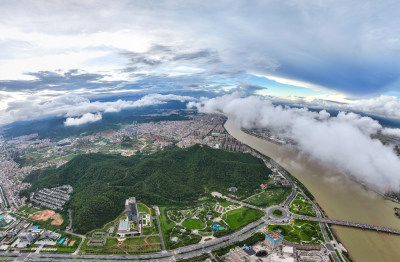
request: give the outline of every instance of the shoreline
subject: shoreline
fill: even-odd
[[[244,144],[268,156],[289,172],[307,188],[317,200],[316,202],[326,215],[333,219],[351,221],[359,223],[369,224],[400,229],[400,224],[397,218],[393,215],[393,207],[398,207],[398,203],[390,200],[372,190],[361,185],[350,179],[342,173],[333,168],[328,167],[322,163],[306,157],[306,155],[297,153],[282,146],[243,132],[238,125],[234,123],[233,119],[229,119],[225,125],[224,125],[230,135],[234,137]],[[362,230],[356,230],[344,227],[335,227],[335,236],[342,244],[351,256],[354,261],[398,261],[400,258],[400,253],[398,247],[400,244],[400,238],[391,234],[386,235]]]

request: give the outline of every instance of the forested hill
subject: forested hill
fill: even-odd
[[[66,164],[56,169],[36,170],[26,177],[25,182],[31,182],[33,187],[20,193],[26,196],[31,192],[46,187],[68,184],[73,185],[74,193],[70,204],[73,211],[73,226],[76,231],[81,233],[100,226],[116,217],[124,209],[124,200],[131,196],[136,196],[138,200],[147,204],[168,205],[177,205],[195,201],[209,192],[216,191],[226,194],[229,187],[234,186],[238,188],[238,195],[248,196],[265,180],[267,172],[263,161],[248,154],[229,152],[215,149],[205,146],[196,145],[186,149],[172,148],[147,156],[140,156],[124,157],[116,155],[95,154],[81,155],[76,157]]]

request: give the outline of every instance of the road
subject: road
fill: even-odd
[[[162,253],[137,255],[89,255],[55,254],[42,253],[38,254],[30,253],[21,253],[17,255],[19,256],[12,259],[19,259],[19,261],[69,261],[67,260],[78,261],[81,259],[85,261],[96,259],[115,261],[124,259],[135,260],[151,259],[161,261],[172,261],[175,259],[183,259],[197,256],[228,245],[247,239],[256,232],[262,230],[266,225],[265,221],[261,222],[257,221],[246,226],[233,234],[199,244],[183,247],[179,249],[170,251],[166,251]],[[4,259],[1,255],[10,254],[8,253],[0,253],[0,259]],[[267,219],[263,216],[263,220]]]
[[[353,227],[364,229],[373,230],[381,232],[391,233],[400,235],[400,230],[378,226],[372,225],[353,222],[345,221],[334,220],[326,218],[314,217],[313,217],[298,215],[293,214],[292,216],[295,218],[300,219],[319,222],[332,224],[344,226]]]
[[[92,260],[115,261],[120,260],[141,261],[146,260],[171,261],[195,257],[248,238],[256,232],[261,231],[269,224],[288,224],[291,218],[300,219],[319,222],[326,243],[330,241],[324,225],[326,223],[372,230],[396,234],[400,234],[400,230],[346,221],[342,221],[323,218],[321,213],[317,206],[291,181],[293,191],[281,205],[264,208],[257,207],[228,197],[216,192],[218,196],[236,204],[263,211],[266,215],[259,220],[249,224],[236,232],[229,235],[194,245],[182,247],[176,250],[166,251],[165,244],[163,240],[159,216],[156,217],[159,230],[158,234],[161,242],[162,252],[153,254],[131,255],[84,255],[78,254],[79,250],[86,238],[85,236],[67,231],[66,233],[81,237],[82,240],[76,251],[72,254],[65,254],[57,253],[53,254],[47,253],[25,253],[13,254],[0,252],[0,260],[30,261],[87,261]],[[289,206],[295,197],[297,193],[301,194],[313,205],[313,209],[318,217],[312,217],[293,214],[289,211]],[[278,209],[282,211],[282,217],[277,217],[272,214],[273,209]],[[328,248],[331,244],[327,244],[327,248],[334,257],[335,261],[339,261],[335,251]],[[282,174],[290,181],[292,180],[283,172]],[[335,246],[339,244],[334,240]]]
[[[158,226],[159,234],[159,235],[161,246],[162,251],[165,251],[166,250],[164,240],[162,234],[162,232],[160,222],[158,214],[156,217]]]

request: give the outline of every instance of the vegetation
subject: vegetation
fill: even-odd
[[[214,255],[219,256],[225,255],[225,254],[229,252],[229,250],[238,246],[248,245],[247,246],[253,245],[256,243],[265,239],[265,234],[260,232],[258,232],[256,233],[247,239],[242,241],[237,242],[233,244],[217,250],[213,252]]]
[[[24,217],[24,219],[41,227],[49,230],[54,231],[61,229],[63,229],[69,224],[68,215],[64,212],[56,212],[62,217],[63,221],[64,222],[60,225],[53,225],[50,223],[54,220],[50,218],[49,219],[45,221],[41,220],[35,220],[29,217],[31,215],[37,212],[47,210],[49,209],[38,208],[34,208],[26,206],[25,206],[19,210],[14,214],[16,215]]]
[[[395,214],[399,219],[400,217],[400,209],[396,207],[394,209]]]
[[[141,203],[137,203],[138,212],[141,213],[146,214],[150,214],[151,212],[151,211],[145,204]]]
[[[302,220],[295,219],[294,225],[269,225],[268,228],[269,231],[277,231],[281,233],[284,237],[284,239],[290,242],[301,244],[319,244],[323,243],[323,236],[321,232],[321,229],[318,222]]]
[[[107,222],[112,220],[123,210],[125,199],[133,195],[145,203],[163,205],[186,205],[197,200],[211,191],[228,193],[228,187],[235,186],[239,189],[237,194],[243,196],[250,196],[254,191],[265,179],[265,166],[261,160],[248,154],[229,152],[210,148],[206,146],[196,145],[187,149],[172,148],[147,156],[140,156],[124,157],[117,155],[94,154],[82,155],[76,157],[66,164],[56,169],[36,170],[25,178],[24,182],[32,183],[32,187],[27,190],[21,191],[21,196],[28,196],[32,192],[42,188],[68,184],[72,185],[74,189],[74,194],[69,204],[73,211],[73,228],[80,233],[100,227]]]
[[[224,214],[223,218],[224,218],[226,222],[232,230],[236,230],[248,224],[261,218],[264,214],[262,211],[245,207],[241,207],[241,208],[230,211],[225,214]]]
[[[192,219],[188,219],[183,222],[182,225],[183,226],[189,229],[203,229],[205,227],[205,223],[198,219],[196,219],[190,218]]]
[[[278,209],[274,209],[272,212],[273,215],[277,217],[282,217],[283,216],[283,212],[282,211]]]
[[[247,203],[264,208],[270,206],[277,205],[281,203],[290,195],[291,191],[291,187],[271,187],[259,194],[257,194],[246,200]]]
[[[179,262],[193,262],[204,261],[210,258],[210,255],[206,253],[204,254],[203,254],[199,256],[187,259],[176,260]]]
[[[295,199],[291,203],[289,208],[292,213],[307,216],[311,216],[315,217],[317,216],[315,212],[314,213],[312,204],[307,201],[301,194],[297,194]]]

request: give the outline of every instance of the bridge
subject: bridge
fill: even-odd
[[[374,231],[390,233],[400,235],[400,230],[396,229],[388,228],[385,227],[366,224],[352,222],[335,220],[324,218],[306,216],[298,215],[293,214],[292,216],[293,218],[319,222],[332,224],[351,227],[355,227],[363,229],[374,230]]]

